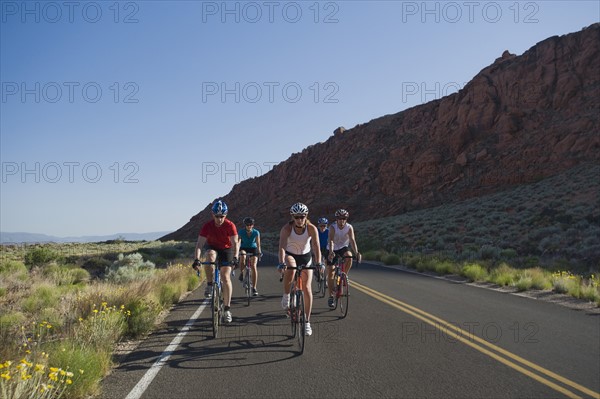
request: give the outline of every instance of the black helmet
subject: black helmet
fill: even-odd
[[[243,221],[244,225],[254,225],[254,219],[250,217],[245,217]]]

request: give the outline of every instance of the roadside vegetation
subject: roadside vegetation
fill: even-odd
[[[363,222],[354,223],[361,249],[366,258],[390,264],[400,264],[422,271],[461,275],[473,281],[489,282],[522,290],[536,289],[551,290],[594,302],[600,306],[600,288],[598,282],[600,271],[600,170],[598,165],[581,165],[562,174],[528,185],[521,185],[507,191],[392,217]]]
[[[95,244],[60,244],[0,246],[0,389],[0,397],[8,399],[25,398],[85,398],[99,393],[100,382],[113,365],[113,354],[117,344],[124,340],[135,340],[147,335],[155,326],[162,313],[200,283],[200,278],[191,272],[189,258],[193,251],[193,245],[185,243],[133,242],[115,241]]]

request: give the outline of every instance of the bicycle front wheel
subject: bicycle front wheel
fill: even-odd
[[[246,268],[244,280],[244,287],[247,300],[247,306],[251,305],[250,304],[251,295],[251,274],[249,266],[246,267]]]
[[[212,330],[213,338],[216,338],[218,336],[218,332],[220,321],[220,308],[221,310],[220,292],[219,288],[217,284],[213,284],[212,299],[211,298],[212,320]]]
[[[349,287],[347,275],[343,272],[340,279],[339,292],[339,296],[338,300],[341,313],[344,319],[347,315],[348,311],[349,297]]]
[[[305,340],[306,316],[304,310],[304,297],[302,291],[298,291],[296,295],[297,300],[296,301],[297,326],[297,332],[299,351],[300,355],[304,352]]]
[[[296,292],[297,291],[293,290],[290,293],[290,301],[289,306],[287,310],[288,313],[287,313],[290,318],[291,324],[291,333],[290,337],[295,339],[297,332],[298,334],[297,318],[296,309]]]

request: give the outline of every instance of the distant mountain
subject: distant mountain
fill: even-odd
[[[52,242],[56,243],[79,242],[77,243],[92,242],[97,242],[121,239],[128,241],[154,241],[168,233],[163,231],[164,232],[136,233],[121,233],[109,235],[97,236],[62,237],[53,236],[42,234],[19,232],[0,232],[0,244],[36,243],[48,243]]]
[[[339,128],[324,142],[310,146],[274,167],[266,174],[240,182],[222,199],[230,206],[229,218],[238,224],[247,215],[256,219],[257,228],[276,232],[289,218],[289,208],[296,201],[304,202],[309,208],[312,221],[321,216],[332,217],[337,208],[347,208],[355,223],[409,212],[500,192],[519,185],[530,184],[561,173],[581,163],[600,163],[600,24],[596,23],[578,32],[543,40],[518,57],[506,51],[490,65],[483,69],[457,93],[390,115],[383,116],[350,129]],[[160,240],[194,240],[203,222],[210,219],[210,204],[182,227]]]

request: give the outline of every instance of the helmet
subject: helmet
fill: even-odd
[[[318,224],[328,224],[328,219],[324,217],[322,217],[318,219]]]
[[[228,209],[227,205],[221,200],[217,200],[213,205],[211,209],[213,214],[216,215],[227,215]]]
[[[250,217],[245,217],[243,221],[244,225],[254,225],[254,219]]]
[[[343,209],[338,209],[335,213],[335,217],[338,218],[348,218],[349,216],[349,214],[347,210]]]
[[[302,214],[304,215],[308,214],[308,207],[302,203],[295,203],[290,209],[290,214],[294,215],[298,214]]]

